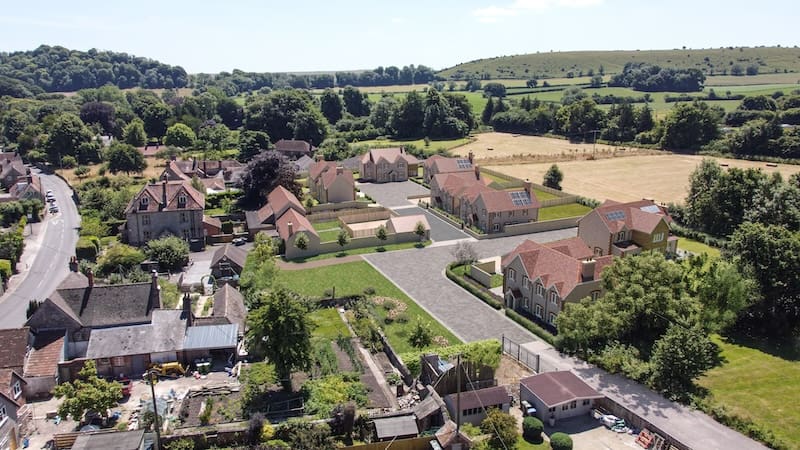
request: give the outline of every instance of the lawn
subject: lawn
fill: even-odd
[[[385,326],[382,321],[387,312],[382,308],[375,308],[388,339],[395,350],[400,353],[413,350],[406,340],[408,331],[418,316],[424,321],[430,322],[434,335],[442,335],[452,344],[461,343],[458,339],[392,283],[366,262],[361,261],[304,270],[290,271],[285,270],[278,273],[277,282],[293,290],[305,295],[319,297],[326,291],[335,287],[337,297],[363,294],[365,288],[372,287],[375,291],[375,295],[394,298],[405,302],[408,307],[406,313],[411,320],[406,324],[393,323]]]
[[[767,343],[763,340],[739,342],[717,336],[712,339],[722,348],[723,365],[708,372],[697,382],[710,391],[712,404],[724,405],[730,413],[750,420],[771,431],[789,444],[789,448],[800,448],[800,410],[797,406],[797,401],[800,397],[800,352],[795,344],[776,345]]]
[[[538,220],[543,221],[582,216],[591,211],[591,208],[577,203],[571,203],[562,205],[540,208]]]
[[[312,334],[316,338],[323,338],[327,340],[336,340],[339,335],[346,336],[351,334],[335,308],[321,308],[307,314],[314,322],[317,325]]]
[[[471,266],[467,265],[461,265],[452,268],[453,273],[459,276],[469,275]],[[501,287],[503,284],[503,275],[495,273],[491,275],[491,288]],[[477,282],[477,280],[474,281]]]
[[[541,201],[559,198],[559,197],[554,194],[540,190],[536,189],[534,189],[534,193],[538,200]]]
[[[340,224],[338,220],[321,222],[312,224],[313,228],[317,231],[320,237],[320,242],[330,242],[337,241],[339,233],[341,232]]]
[[[540,443],[536,444],[529,442],[522,437],[520,437],[517,442],[516,449],[519,450],[550,450],[549,442],[544,440]]]
[[[678,248],[698,255],[704,253],[708,254],[711,257],[715,257],[715,258],[720,256],[720,250],[698,241],[683,237],[679,237],[678,244]]]
[[[294,262],[306,262],[334,258],[339,258],[351,255],[355,255],[375,253],[389,251],[405,250],[420,247],[420,243],[414,242],[408,242],[406,243],[393,244],[377,247],[367,247],[352,249],[344,251],[337,251],[313,256],[305,258],[301,258],[290,260]],[[431,241],[426,241],[422,243],[423,247],[431,244]],[[335,241],[338,236],[338,232],[337,231],[332,241]]]
[[[460,139],[444,140],[431,140],[427,147],[424,139],[406,140],[382,139],[369,140],[357,142],[353,145],[365,145],[372,148],[381,147],[390,147],[397,146],[412,145],[419,149],[423,149],[427,153],[432,153],[436,150],[442,148],[446,150],[471,142],[471,138],[458,138]]]

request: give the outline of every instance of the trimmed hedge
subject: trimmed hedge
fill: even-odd
[[[537,443],[542,442],[542,437],[541,435],[544,430],[544,426],[541,420],[537,418],[532,416],[524,417],[523,424],[523,438],[528,441],[531,441]]]
[[[503,308],[503,304],[497,300],[488,293],[481,289],[454,273],[452,269],[456,264],[449,264],[446,269],[446,277],[451,280],[493,308],[499,310]]]
[[[573,450],[573,442],[570,436],[565,433],[559,432],[555,432],[550,437],[550,444],[552,450]]]
[[[555,336],[545,329],[537,324],[514,311],[510,309],[505,309],[506,316],[513,320],[526,329],[539,337],[546,342],[554,346],[555,346]]]
[[[76,255],[78,259],[84,259],[94,261],[99,253],[100,247],[100,240],[95,236],[80,236],[76,245]]]
[[[438,354],[440,358],[446,359],[461,353],[464,361],[489,366],[496,369],[499,366],[501,353],[501,342],[495,339],[479,341],[452,346],[442,347],[433,347],[404,353],[399,356],[408,369],[415,378],[421,374],[421,369],[420,356],[427,354]]]
[[[12,265],[10,260],[4,259],[0,259],[0,279],[4,283],[8,281],[12,274]]]

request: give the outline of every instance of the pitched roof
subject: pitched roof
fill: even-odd
[[[84,433],[80,433],[76,438],[71,448],[73,450],[138,450],[141,446],[144,439],[144,429],[139,430],[121,432],[117,431],[112,432]]]
[[[221,220],[217,218],[204,215],[203,217],[203,221],[204,225],[207,225],[214,228],[221,229],[222,225],[222,224]]]
[[[23,367],[25,356],[27,352],[29,331],[28,327],[0,330],[0,360],[0,369],[15,369],[21,371]]]
[[[301,140],[297,140],[293,139],[289,140],[285,139],[281,139],[275,143],[275,150],[280,152],[287,153],[310,153],[313,147],[309,142]]]
[[[332,161],[318,161],[311,164],[308,169],[309,173],[309,178],[315,181],[324,173],[328,171],[337,167],[337,163]]]
[[[460,406],[462,409],[478,408],[504,404],[505,403],[510,403],[511,396],[505,386],[495,386],[487,388],[465,392],[461,392]],[[445,397],[455,405],[457,394],[451,394]]]
[[[242,268],[244,267],[247,257],[247,252],[244,248],[230,244],[226,244],[215,251],[212,258],[210,266],[214,267],[224,259],[232,262]]]
[[[658,205],[650,200],[643,200],[625,203],[621,203],[610,200],[608,200],[588,214],[597,214],[610,233],[616,233],[624,229],[639,231],[650,234],[663,219],[669,225],[672,221],[666,208]]]
[[[287,240],[294,234],[300,231],[303,231],[318,236],[317,232],[305,216],[292,209],[288,209],[276,222],[276,227],[279,235],[282,239]],[[288,228],[288,223],[292,223],[292,232],[290,235]]]
[[[567,371],[560,371],[556,372],[546,372],[531,376],[520,380],[520,385],[524,386],[540,399],[547,407],[552,407],[575,400],[582,399],[590,399],[603,398],[604,396],[596,391],[577,376],[571,372]]]
[[[314,159],[307,155],[304,155],[293,162],[299,173],[300,172],[305,172],[310,170],[310,166],[314,161]]]
[[[48,297],[53,303],[78,322],[87,327],[100,327],[124,324],[149,322],[152,311],[160,306],[160,293],[158,289],[152,289],[153,282],[88,286],[80,288],[60,288]]]
[[[182,349],[186,327],[187,319],[182,310],[154,310],[152,316],[152,322],[143,324],[112,327],[92,330],[85,356],[90,359],[174,351]]]
[[[433,155],[425,160],[423,164],[427,168],[432,169],[439,173],[470,172],[474,170],[472,163],[466,158],[450,158],[437,155]]]
[[[435,174],[434,181],[438,188],[447,193],[452,197],[460,197],[468,191],[475,193],[492,190],[488,185],[492,182],[487,178],[477,175],[473,172],[457,172],[453,173]]]
[[[185,171],[185,164],[180,164],[184,162],[173,161],[169,161],[161,177],[162,180],[166,178],[168,180],[181,180],[190,181],[192,176],[187,175]]]
[[[345,183],[351,186],[354,186],[354,179],[352,171],[348,170],[339,170],[339,168],[334,168],[324,172],[322,175],[322,184],[324,189],[329,189],[332,184],[339,179],[343,179]]]
[[[592,253],[579,237],[553,242],[546,244],[540,244],[529,240],[524,242],[502,258],[502,268],[507,267],[514,259],[519,258],[525,270],[527,276],[530,280],[541,279],[543,285],[547,288],[555,287],[561,297],[567,297],[577,285],[583,282],[582,273],[584,261],[592,257]],[[594,280],[599,279],[603,269],[613,261],[613,255],[594,258]]]
[[[419,432],[416,420],[413,415],[404,415],[402,416],[379,418],[374,419],[374,423],[378,439],[383,439],[401,436],[417,435]]]
[[[19,406],[19,402],[14,399],[14,394],[12,393],[11,386],[13,377],[15,376],[20,379],[21,383],[28,384],[24,379],[20,374],[20,373],[12,369],[0,369],[0,395],[4,396],[13,403]]]
[[[540,204],[535,194],[525,191],[507,191],[490,189],[481,192],[476,196],[482,198],[487,212],[496,212],[520,210],[535,208],[539,208]]]
[[[418,164],[419,160],[415,157],[405,152],[404,148],[400,147],[396,147],[390,148],[371,149],[362,156],[361,162],[366,163],[371,161],[377,163],[382,159],[390,163],[396,163],[399,159],[403,159],[407,164]]]
[[[66,278],[58,285],[57,289],[83,288],[88,286],[88,278],[84,274],[80,272],[70,271]]]
[[[32,348],[25,363],[24,372],[25,377],[37,377],[54,376],[57,372],[57,366],[62,354],[64,341],[64,331],[45,331],[36,334]]]
[[[280,211],[287,207],[291,207],[305,215],[306,211],[302,204],[294,194],[281,185],[279,185],[268,194],[267,201],[273,211]]]
[[[425,215],[421,214],[420,215],[400,216],[394,216],[389,219],[391,226],[395,231],[397,233],[415,232],[417,223],[422,222],[426,230],[430,230],[430,226]]]
[[[185,181],[163,181],[156,183],[150,183],[143,187],[141,191],[131,200],[126,209],[126,213],[169,211],[203,210],[205,205],[205,196],[192,187],[191,184]],[[179,207],[179,198],[182,193],[186,196],[186,203],[184,207]],[[143,198],[148,198],[146,205],[140,202]],[[164,198],[166,198],[166,203],[164,204]]]
[[[213,308],[213,316],[218,317],[223,317],[227,318],[229,323],[238,324],[240,334],[244,332],[246,322],[247,310],[244,304],[244,297],[240,292],[229,284],[225,284],[214,293]]]
[[[229,324],[194,326],[187,328],[183,344],[181,348],[184,350],[203,349],[215,349],[236,347],[238,340],[238,323]]]

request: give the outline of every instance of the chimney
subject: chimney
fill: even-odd
[[[473,163],[474,159],[474,153],[471,151],[469,151],[468,155],[468,159],[471,165]]]
[[[190,295],[187,291],[183,296],[182,305],[182,310],[185,315],[188,327],[192,326],[193,318],[191,299]]]
[[[204,158],[203,163],[203,170],[204,176],[207,176],[207,162]]]
[[[160,290],[160,287],[158,281],[158,274],[156,270],[154,268],[151,273],[151,284],[152,282],[151,289],[154,290]]]
[[[161,208],[165,208],[167,204],[167,182],[165,179],[162,183],[162,203]]]
[[[476,179],[479,180],[480,180],[480,169],[478,165],[475,165],[474,167],[474,171]]]
[[[197,162],[196,157],[193,157],[192,162],[192,170],[193,172],[196,171],[197,167]]]
[[[342,175],[343,173],[343,167],[339,166],[337,166],[336,169],[336,174],[338,175]]]
[[[93,271],[90,267],[87,271],[86,275],[88,280],[88,285],[89,287],[93,287],[94,285],[94,276]]]
[[[595,259],[585,260],[581,261],[581,281],[585,282],[594,280],[594,275],[596,264]]]
[[[293,234],[293,224],[292,222],[288,222],[287,224],[288,236],[292,236]]]
[[[79,270],[79,264],[76,256],[71,256],[69,263],[69,267],[70,271],[74,272],[78,272]]]
[[[218,169],[221,170],[222,170],[222,160],[218,160]]]
[[[532,189],[532,184],[527,178],[523,184],[525,192],[532,198],[533,198]]]

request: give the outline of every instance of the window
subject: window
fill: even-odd
[[[664,232],[661,232],[653,234],[653,238],[652,242],[655,243],[663,241],[665,233]]]
[[[7,416],[5,406],[0,406],[0,425],[3,424]]]
[[[586,399],[585,398],[582,402],[582,404],[583,406],[590,405],[591,401],[592,400]]]
[[[563,406],[562,404],[562,411],[567,411],[569,409],[569,405],[568,404],[564,404]]]
[[[185,212],[181,212],[180,215],[180,221],[181,223],[185,223],[189,220],[187,220],[187,215]]]
[[[591,297],[592,301],[596,301],[599,297],[600,291],[592,291],[591,293]]]
[[[187,202],[187,199],[185,195],[183,194],[181,194],[178,198],[178,206],[181,207],[185,207]]]
[[[515,270],[510,268],[507,271],[507,275],[510,280],[515,281]]]
[[[617,241],[624,241],[625,239],[625,233],[626,232],[622,231],[617,234]]]
[[[550,303],[553,305],[557,305],[558,301],[558,295],[556,291],[551,291],[550,294]]]
[[[554,407],[552,407],[548,409],[548,412],[555,412],[556,408]]]
[[[189,230],[185,229],[183,231],[183,238],[186,240],[188,240],[190,236],[190,234]]]
[[[111,357],[112,366],[117,366],[117,367],[126,365],[125,364],[125,358],[123,357],[113,357],[112,359]]]
[[[536,304],[535,307],[535,311],[534,315],[538,318],[541,319],[542,315],[542,306],[538,304]]]
[[[524,299],[524,307],[526,310],[530,310],[530,298],[526,297]]]
[[[493,226],[493,230],[496,231],[500,231],[500,224],[496,223]]]
[[[148,215],[143,215],[142,218],[142,225],[146,226],[150,225],[151,221],[150,220],[150,216]]]
[[[603,251],[601,248],[597,247],[595,247],[594,250],[594,256],[603,256]]]
[[[522,211],[522,214],[526,216],[527,216],[529,211],[530,210],[526,209]]]
[[[515,211],[509,211],[509,217],[514,217],[515,213]]]
[[[151,232],[149,231],[144,231],[143,234],[143,238],[146,242],[147,241],[151,239]]]
[[[529,290],[529,285],[528,287],[529,281],[526,275],[525,277],[524,275],[522,284],[524,290]]]
[[[12,387],[14,399],[18,398],[21,395],[22,391],[21,385],[19,381],[16,381]]]
[[[577,401],[572,401],[570,405],[570,409],[575,409],[577,406]]]
[[[548,323],[551,325],[555,325],[556,318],[556,314],[552,313],[550,313],[548,319]]]
[[[536,285],[536,294],[540,296],[544,296],[543,295],[544,288],[542,284],[537,282]]]
[[[147,196],[140,198],[140,208],[141,210],[145,210],[148,208],[149,202],[149,197],[145,197]]]

